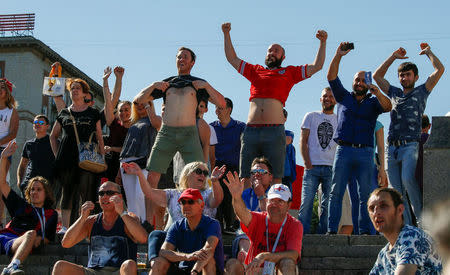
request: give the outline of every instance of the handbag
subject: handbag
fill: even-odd
[[[77,143],[78,147],[79,157],[79,164],[78,162],[79,167],[85,170],[95,173],[99,173],[103,172],[107,170],[107,166],[105,162],[104,158],[98,151],[98,144],[91,141],[95,132],[92,132],[89,138],[88,142],[80,142],[78,134],[75,120],[69,108],[70,115],[73,122],[74,130]]]

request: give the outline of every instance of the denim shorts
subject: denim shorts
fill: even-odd
[[[250,178],[251,163],[255,157],[267,157],[272,166],[274,178],[282,178],[284,174],[284,164],[286,152],[286,138],[284,125],[275,125],[277,126],[253,127],[246,126],[246,127],[241,138],[240,165],[240,177]]]

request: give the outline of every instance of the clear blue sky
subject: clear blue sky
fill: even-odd
[[[123,65],[125,72],[122,99],[130,99],[144,87],[154,82],[176,74],[175,53],[180,46],[191,47],[199,57],[191,74],[205,79],[225,96],[231,98],[236,106],[231,116],[245,122],[247,118],[250,83],[230,66],[224,56],[221,23],[229,21],[233,24],[231,34],[238,56],[253,64],[263,64],[266,50],[269,44],[277,42],[286,48],[286,58],[283,65],[298,65],[311,63],[314,59],[319,43],[314,34],[319,28],[328,31],[327,56],[323,70],[293,88],[286,104],[289,115],[286,128],[294,131],[296,136],[294,141],[297,149],[297,164],[303,164],[298,147],[301,120],[306,112],[320,109],[320,91],[327,85],[326,74],[330,62],[340,41],[350,41],[355,43],[355,49],[342,59],[339,75],[345,87],[350,89],[353,75],[358,70],[374,70],[396,49],[402,45],[408,52],[409,60],[417,64],[419,68],[419,84],[423,83],[433,69],[427,57],[418,55],[421,41],[428,42],[447,70],[428,99],[426,113],[432,116],[443,115],[450,111],[450,81],[448,77],[450,64],[449,2],[444,0],[430,1],[393,1],[389,0],[371,1],[234,1],[206,1],[202,0],[186,1],[153,0],[141,1],[25,1],[2,1],[2,14],[19,13],[36,13],[35,36],[100,84],[103,70],[107,66]],[[397,60],[385,76],[392,84],[399,85],[396,75]],[[211,105],[205,118],[209,123],[217,118]],[[388,113],[379,117],[387,129],[390,121]]]

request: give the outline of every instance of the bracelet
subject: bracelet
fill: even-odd
[[[151,107],[148,103],[146,106],[145,104],[145,109],[147,109]]]
[[[120,215],[121,219],[125,214],[126,216],[128,214],[127,210],[124,210]]]

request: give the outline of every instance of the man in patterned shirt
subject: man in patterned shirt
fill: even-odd
[[[367,203],[369,215],[376,230],[384,235],[389,242],[380,252],[376,261],[370,273],[371,275],[378,274],[440,274],[442,271],[442,265],[441,260],[434,247],[433,241],[429,235],[419,228],[409,225],[405,225],[402,216],[405,208],[400,193],[396,190],[392,188],[378,188],[372,192]]]

